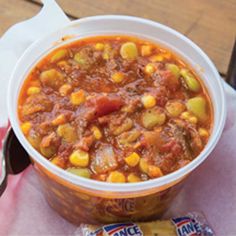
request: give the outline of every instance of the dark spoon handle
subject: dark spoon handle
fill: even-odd
[[[7,181],[8,171],[7,167],[6,156],[4,155],[4,151],[2,150],[5,150],[6,144],[6,140],[7,134],[5,138],[3,141],[3,143],[1,153],[2,158],[0,159],[2,159],[1,168],[2,169],[0,179],[0,198],[1,196],[5,190],[7,185]]]
[[[27,168],[30,164],[30,159],[28,154],[18,140],[12,129],[10,128],[7,133],[5,137],[3,142],[2,157],[2,174],[0,177],[0,196],[1,196],[6,188],[7,184],[7,177],[9,174],[14,175],[20,173]]]
[[[0,180],[0,198],[1,196],[5,190],[7,185],[7,175],[6,162],[4,157],[2,157],[2,172]]]
[[[227,73],[226,78],[226,82],[230,84],[235,90],[236,88],[236,41],[235,39],[234,46],[231,56],[230,62]]]

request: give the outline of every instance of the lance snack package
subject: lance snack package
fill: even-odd
[[[116,223],[108,225],[91,225],[85,224],[81,225],[76,235],[81,236],[215,236],[215,234],[203,215],[199,213],[193,212],[195,213],[190,213],[183,216],[176,217],[168,220],[159,220],[150,222],[136,223],[131,222],[121,223]]]

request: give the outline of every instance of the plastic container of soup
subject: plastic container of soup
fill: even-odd
[[[215,67],[211,61],[203,51],[186,37],[175,31],[165,26],[155,22],[135,17],[121,16],[96,16],[77,20],[70,23],[65,27],[35,42],[24,54],[18,62],[12,74],[8,94],[8,106],[10,121],[15,133],[20,141],[31,157],[32,161],[41,183],[42,189],[49,204],[54,209],[62,216],[71,222],[78,224],[82,222],[91,223],[107,223],[131,220],[138,221],[152,220],[161,216],[168,208],[184,182],[190,173],[204,161],[216,145],[221,135],[224,126],[226,114],[225,98],[224,93],[219,75]],[[202,80],[208,90],[213,106],[213,123],[212,132],[208,142],[204,149],[198,157],[182,168],[172,173],[159,178],[137,183],[128,183],[122,184],[102,182],[83,178],[72,174],[61,169],[50,162],[32,147],[27,140],[20,129],[17,108],[19,93],[22,85],[29,72],[40,59],[56,48],[79,39],[98,35],[123,35],[134,36],[151,41],[171,51],[176,55],[184,60]]]

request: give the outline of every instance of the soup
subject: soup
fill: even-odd
[[[133,183],[161,177],[186,165],[199,155],[204,148],[209,138],[213,121],[212,108],[208,93],[202,82],[189,66],[171,52],[151,42],[133,37],[121,36],[99,36],[76,41],[55,50],[41,60],[33,69],[26,79],[20,93],[18,105],[18,113],[22,131],[32,146],[51,162],[69,172],[86,178],[115,183]]]

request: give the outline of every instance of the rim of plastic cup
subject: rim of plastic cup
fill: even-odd
[[[226,116],[226,110],[225,97],[221,79],[214,65],[208,57],[199,47],[186,37],[178,32],[162,24],[149,20],[137,17],[118,15],[103,15],[99,16],[93,16],[80,19],[71,22],[64,27],[40,39],[31,45],[24,53],[18,61],[12,73],[8,89],[8,97],[7,101],[8,105],[8,113],[11,124],[18,139],[33,159],[45,168],[57,176],[71,183],[84,188],[97,191],[101,191],[119,193],[141,192],[152,188],[156,188],[170,184],[182,178],[192,171],[204,161],[215,147],[220,137],[224,127]],[[18,90],[14,82],[17,77],[17,72],[19,68],[23,66],[22,62],[32,49],[39,46],[47,38],[54,33],[62,31],[68,27],[73,27],[73,25],[80,24],[91,21],[98,21],[100,20],[120,20],[135,21],[135,22],[149,25],[160,28],[182,39],[187,44],[194,48],[207,63],[214,75],[214,81],[217,85],[220,92],[219,96],[222,102],[220,107],[221,115],[214,133],[212,133],[211,138],[201,153],[187,165],[171,173],[158,178],[136,183],[111,183],[93,180],[94,179],[88,179],[74,175],[58,167],[50,162],[31,146],[21,131],[19,124],[17,113],[17,99],[14,100],[14,96],[12,96],[12,92]]]

